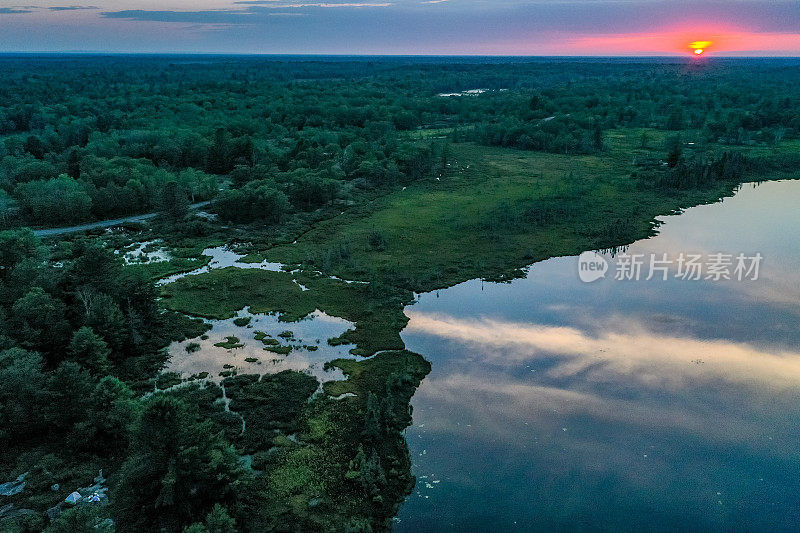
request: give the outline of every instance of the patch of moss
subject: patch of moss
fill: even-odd
[[[288,453],[286,457],[277,468],[270,473],[269,482],[271,488],[278,496],[285,497],[303,494],[324,495],[325,491],[315,467],[321,458],[319,451],[311,448],[298,448]]]
[[[248,325],[251,321],[253,317],[240,317],[233,320],[234,324],[239,327],[244,327]]]
[[[224,380],[227,395],[230,400],[230,409],[242,415],[246,421],[247,431],[241,436],[239,444],[247,453],[255,452],[271,443],[276,429],[286,433],[293,433],[299,430],[300,415],[306,407],[308,398],[315,392],[319,384],[314,377],[296,371],[284,371],[279,373],[265,376],[243,375]]]
[[[416,380],[430,372],[430,363],[416,353],[405,351],[385,351],[365,360],[343,359],[336,359],[325,364],[325,369],[338,368],[349,378],[344,381],[331,381],[323,384],[323,391],[332,396],[339,396],[346,393],[350,393],[363,396],[366,391],[377,391],[384,384],[388,376],[394,373],[400,373],[410,376]]]
[[[266,346],[275,346],[281,343],[276,339],[272,338],[263,332],[257,331],[254,336],[254,339],[260,341]]]
[[[205,334],[212,327],[200,319],[191,317],[181,313],[168,311],[163,314],[163,318],[169,326],[165,329],[169,332],[170,340],[179,342],[197,337]]]
[[[236,349],[244,347],[244,344],[240,344],[240,339],[234,336],[228,336],[225,341],[219,342],[214,344],[214,346],[223,348],[228,349]]]
[[[212,260],[209,256],[201,256],[197,257],[174,257],[168,261],[148,262],[129,265],[125,268],[144,270],[151,279],[156,280],[166,278],[173,275],[189,272],[205,266]]]
[[[282,355],[288,355],[292,350],[292,346],[266,346],[263,350]]]

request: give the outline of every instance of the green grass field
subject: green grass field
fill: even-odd
[[[493,279],[514,276],[522,266],[551,257],[577,254],[585,250],[623,245],[652,234],[654,218],[694,205],[712,202],[732,192],[733,184],[721,184],[709,189],[685,191],[665,191],[642,186],[631,174],[636,159],[664,157],[665,132],[647,130],[647,148],[640,148],[643,130],[609,131],[604,152],[598,155],[562,155],[480,146],[468,143],[451,145],[448,171],[443,178],[422,181],[320,223],[299,238],[297,244],[276,246],[250,258],[307,265],[347,279],[376,280],[422,292],[478,277]],[[382,235],[386,249],[373,249],[369,241],[373,232]],[[775,149],[752,148],[760,157],[775,153]],[[790,152],[797,147],[787,145],[782,151]]]

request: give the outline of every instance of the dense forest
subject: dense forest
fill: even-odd
[[[749,145],[795,138],[800,130],[796,68],[790,65],[739,64],[689,65],[663,64],[549,63],[409,65],[400,62],[290,63],[238,58],[206,62],[175,59],[114,58],[89,61],[33,58],[0,62],[4,83],[0,91],[0,216],[39,226],[106,218],[163,209],[178,202],[201,202],[220,194],[219,213],[229,220],[277,222],[288,214],[346,200],[359,191],[379,189],[413,181],[429,174],[443,160],[437,142],[416,143],[403,132],[450,127],[454,138],[485,144],[568,154],[595,153],[603,149],[603,132],[613,128],[648,127],[671,131],[698,130],[703,142],[727,145]],[[464,97],[439,95],[471,90],[486,91]],[[758,72],[777,78],[765,88]],[[703,76],[693,75],[692,69],[707,69]]]
[[[796,172],[800,161],[800,71],[792,61],[600,61],[379,59],[297,60],[249,57],[127,56],[105,57],[0,57],[0,371],[0,528],[4,531],[185,531],[384,531],[415,482],[402,431],[411,423],[410,397],[431,368],[422,356],[402,350],[403,308],[420,292],[479,276],[502,278],[543,257],[629,242],[651,230],[654,215],[727,195],[743,180]],[[218,380],[162,373],[171,342],[201,338],[211,326],[197,317],[227,319],[246,305],[300,320],[319,308],[356,325],[330,345],[353,343],[353,358],[328,362],[348,379],[321,384],[310,374],[294,371],[249,376],[230,370]],[[157,287],[156,280],[209,263],[204,247],[234,245],[256,263],[265,258],[292,264],[299,273],[220,269]],[[407,188],[422,199],[436,183],[464,192],[464,203],[483,199],[480,210],[444,204],[433,216],[389,203]],[[31,230],[149,213],[156,217],[111,229],[40,238]],[[160,264],[130,264],[123,251],[131,244],[159,241],[169,248],[173,260]],[[64,497],[75,491],[97,495],[97,504],[66,504]],[[526,186],[505,191],[499,186],[506,174],[518,173]],[[489,179],[496,188],[477,191]]]

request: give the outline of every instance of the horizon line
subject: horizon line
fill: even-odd
[[[46,55],[121,56],[125,55],[148,56],[230,56],[253,57],[380,57],[403,58],[537,58],[550,59],[570,58],[583,59],[689,59],[698,61],[694,55],[685,54],[663,55],[576,55],[498,54],[448,54],[382,53],[335,53],[313,52],[247,52],[169,51],[102,51],[80,50],[65,50],[61,51],[0,51],[0,56],[21,55],[29,56]],[[800,54],[796,55],[705,55],[700,61],[707,61],[713,59],[800,59]]]

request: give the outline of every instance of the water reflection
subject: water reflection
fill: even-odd
[[[483,357],[482,364],[509,367],[545,360],[548,364],[543,371],[548,378],[557,379],[580,376],[584,380],[600,382],[624,379],[675,390],[687,386],[695,386],[699,380],[732,382],[762,388],[791,388],[800,386],[800,352],[789,350],[768,351],[751,345],[723,340],[703,340],[665,335],[647,331],[632,317],[624,321],[625,330],[613,329],[614,322],[622,322],[618,316],[615,321],[605,321],[604,334],[594,336],[575,328],[499,321],[487,318],[460,319],[449,316],[409,312],[410,322],[406,332],[411,335],[420,334],[436,336],[446,341],[460,343],[464,349]]]
[[[177,274],[160,279],[156,285],[164,285],[172,283],[187,276],[192,276],[206,273],[211,270],[232,267],[247,269],[256,269],[279,272],[283,270],[283,265],[279,263],[273,263],[265,261],[258,263],[250,263],[241,261],[245,258],[245,254],[240,254],[229,247],[223,246],[204,249],[202,255],[210,257],[209,263],[204,266],[191,271]]]
[[[660,236],[631,245],[628,253],[761,252],[765,258],[760,280],[748,282],[660,280],[623,282],[607,279],[586,285],[578,280],[576,258],[557,258],[532,266],[528,277],[509,284],[470,282],[425,296],[406,310],[411,320],[402,337],[409,348],[430,358],[434,368],[414,397],[414,425],[406,432],[416,475],[424,477],[397,517],[398,531],[485,530],[558,530],[793,529],[800,516],[800,340],[800,280],[794,266],[800,259],[800,182],[775,182],[747,188],[722,203],[690,209],[681,216],[665,217]]]
[[[208,379],[221,382],[224,372],[234,370],[239,374],[272,374],[287,370],[304,371],[314,376],[321,382],[344,379],[344,375],[338,369],[324,370],[324,363],[337,358],[350,357],[351,344],[332,346],[327,343],[328,339],[336,337],[355,326],[351,322],[331,316],[317,310],[304,319],[293,322],[282,322],[277,314],[252,314],[245,308],[233,318],[226,320],[204,320],[213,327],[205,336],[178,342],[173,342],[169,348],[170,359],[163,371],[179,373],[183,378],[208,374]],[[261,334],[275,346],[292,347],[288,355],[265,350],[268,345],[258,338]],[[235,336],[236,347],[228,348],[218,345]],[[245,325],[237,325],[235,321],[250,318]],[[280,336],[285,332],[291,332],[291,337],[287,338]]]

